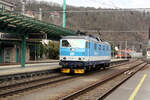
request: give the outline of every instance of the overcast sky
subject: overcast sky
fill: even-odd
[[[66,0],[66,1],[68,5],[81,6],[88,7],[86,6],[90,7],[94,7],[99,8],[97,7],[110,8],[150,8],[150,0]],[[36,0],[39,1],[46,1],[51,2],[49,1],[54,2],[61,4],[63,3],[63,0]]]

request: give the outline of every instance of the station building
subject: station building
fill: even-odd
[[[20,63],[21,61],[21,37],[16,34],[14,34],[4,33],[0,32],[0,64],[16,63]],[[39,42],[40,44],[39,40],[32,39],[32,35],[31,37],[30,35],[31,38],[26,38],[26,62],[28,62],[30,60],[35,60],[38,54]],[[9,11],[13,11],[15,6],[14,5],[13,3],[9,2],[6,0],[0,0],[0,9],[8,10]]]

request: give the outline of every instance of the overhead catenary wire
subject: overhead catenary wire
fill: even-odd
[[[149,31],[147,30],[131,30],[121,31],[117,30],[119,31],[111,30],[82,30],[80,31],[87,32],[98,32],[111,33],[136,33],[140,32],[141,33],[145,33]]]
[[[64,12],[69,13],[82,13],[86,12],[84,13],[89,12],[87,13],[98,12],[96,13],[100,12],[98,13],[103,12],[101,13],[106,12],[121,11],[137,11],[142,12],[140,11],[145,12],[149,12],[150,10],[150,8],[126,8],[128,9],[121,8],[117,6],[116,7],[116,3],[115,5],[114,2],[110,0],[108,2],[112,3],[110,4],[112,5],[109,4],[103,1],[104,0],[97,1],[99,0],[92,0],[92,2],[96,2],[100,4],[108,5],[109,6],[110,5],[110,6],[114,6],[114,8],[101,8],[94,10],[67,10]],[[63,13],[62,9],[58,10],[43,10],[42,13],[47,13],[54,12]],[[34,13],[39,13],[39,11],[37,10],[27,10],[25,11],[30,11]],[[13,12],[19,13],[22,11],[17,10]],[[88,3],[88,0],[87,1]]]
[[[109,13],[110,11],[110,13],[115,12],[133,12],[131,13],[135,12],[138,12],[143,14],[144,13],[146,12],[144,11],[140,11],[132,9],[131,10],[129,9],[104,9],[100,10],[67,10],[64,12],[69,13],[107,13],[105,12]],[[44,10],[42,12],[44,14],[51,14],[52,12],[63,13],[63,11],[59,10],[46,10],[48,11]],[[40,13],[40,12],[35,10],[25,10],[25,12],[30,11],[33,13],[41,14]],[[21,13],[21,10],[15,10],[17,11],[12,11],[15,13]]]

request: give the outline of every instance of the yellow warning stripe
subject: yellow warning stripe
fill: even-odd
[[[74,73],[77,74],[84,74],[85,73],[84,69],[74,69]]]
[[[62,71],[60,72],[65,73],[70,73],[70,69],[64,69],[66,68],[60,70]]]
[[[145,74],[135,89],[128,100],[134,100],[134,98],[139,90],[144,81],[147,76],[147,74]]]

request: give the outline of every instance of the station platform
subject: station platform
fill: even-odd
[[[0,76],[11,75],[21,73],[33,72],[45,70],[51,70],[61,68],[61,66],[59,66],[59,62],[57,61],[53,62],[48,62],[50,63],[46,62],[44,63],[40,62],[42,63],[27,64],[26,63],[25,67],[21,67],[21,65],[10,65],[0,66]],[[125,60],[123,59],[111,59],[111,62]]]
[[[122,85],[113,92],[103,100],[150,100],[150,63],[149,65],[144,68],[144,69],[137,73]]]
[[[13,74],[11,75],[21,73],[33,72],[45,70],[51,70],[60,68],[58,61],[57,63],[44,63],[30,64],[26,64],[26,66],[25,67],[21,67],[21,65],[14,65],[0,66],[0,76],[10,75]]]

